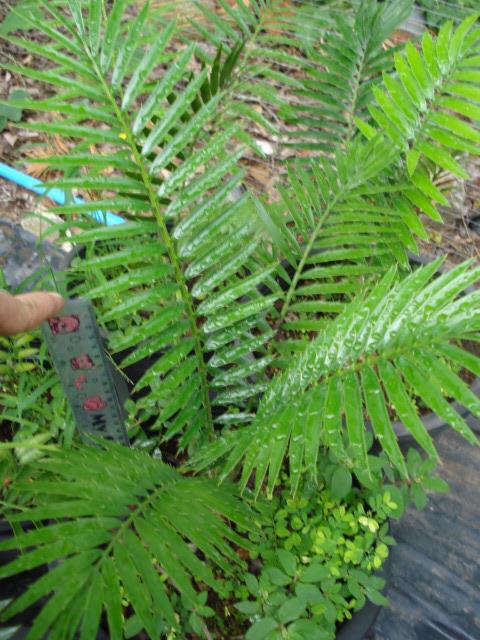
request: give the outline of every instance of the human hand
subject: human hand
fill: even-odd
[[[58,313],[64,304],[64,299],[59,294],[51,292],[35,292],[13,296],[6,292],[0,291],[0,335],[5,336],[9,336],[26,331],[30,330],[38,326],[41,322]]]

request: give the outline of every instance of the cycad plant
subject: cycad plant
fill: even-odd
[[[60,172],[56,187],[90,194],[90,199],[56,208],[66,218],[59,231],[80,230],[74,241],[85,249],[72,265],[72,291],[95,300],[98,320],[110,333],[110,348],[124,368],[140,362],[145,370],[135,384],[136,399],[129,402],[131,439],[156,455],[103,443],[60,451],[23,472],[27,480],[13,484],[6,514],[11,522],[33,521],[37,527],[2,545],[26,551],[0,571],[1,578],[50,562],[50,570],[4,611],[5,619],[50,595],[28,637],[93,638],[104,615],[110,638],[123,638],[128,619],[154,639],[179,627],[173,604],[179,591],[194,616],[206,604],[194,594],[200,584],[218,588],[208,561],[226,571],[244,542],[239,534],[261,523],[261,517],[240,501],[230,483],[217,487],[217,479],[233,478],[245,493],[275,492],[281,470],[289,466],[293,494],[304,476],[316,477],[320,450],[331,449],[341,464],[369,477],[366,432],[370,429],[393,466],[407,482],[408,472],[391,423],[399,418],[429,457],[438,457],[417,411],[420,400],[474,444],[475,436],[448,402],[454,397],[480,417],[480,403],[457,373],[462,368],[480,374],[480,360],[461,346],[465,340],[478,340],[480,299],[471,289],[480,272],[468,262],[437,278],[440,260],[409,274],[408,250],[417,251],[416,239],[427,237],[421,214],[440,219],[436,204],[448,201],[434,180],[440,168],[463,177],[462,155],[478,151],[480,111],[480,35],[474,15],[455,29],[447,22],[436,37],[426,34],[419,45],[407,44],[404,51],[383,51],[381,44],[408,14],[409,2],[362,3],[355,16],[329,21],[305,46],[290,35],[296,9],[279,0],[220,2],[223,13],[204,12],[211,28],[196,23],[200,41],[191,44],[173,22],[152,31],[147,3],[138,11],[126,0],[116,0],[110,9],[97,0],[40,2],[45,19],[30,23],[48,42],[9,38],[49,63],[46,71],[5,64],[10,73],[21,73],[55,88],[52,98],[16,104],[49,115],[21,126],[66,139],[70,153],[41,160]],[[277,197],[258,196],[242,189],[244,149],[259,151],[250,133],[252,123],[282,133],[284,115],[292,148],[307,135],[313,156],[287,164],[278,179]],[[120,211],[126,223],[109,227],[87,217],[100,211]],[[180,474],[156,458],[166,446],[184,464]],[[252,97],[272,100],[272,123],[252,107]],[[295,87],[295,101],[281,94],[284,86]],[[296,79],[284,70],[286,63],[295,69]]]

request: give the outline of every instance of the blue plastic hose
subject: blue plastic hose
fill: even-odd
[[[55,188],[46,188],[41,181],[15,169],[5,164],[0,163],[0,177],[1,177],[40,195],[45,195],[59,205],[65,205],[66,201],[65,195],[62,190]],[[124,223],[125,219],[110,212],[94,211],[87,214],[99,222],[108,226],[112,226]],[[73,201],[79,205],[85,201],[79,197],[74,197]]]

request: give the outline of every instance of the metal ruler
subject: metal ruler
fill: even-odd
[[[80,298],[67,301],[60,313],[42,324],[42,331],[74,416],[82,438],[88,441],[88,436],[96,436],[119,442],[127,446],[129,442],[125,426],[126,413],[123,407],[128,395],[126,383],[107,358],[103,339],[96,321],[92,302]]]

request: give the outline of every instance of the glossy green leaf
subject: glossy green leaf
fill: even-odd
[[[158,64],[160,57],[170,40],[175,29],[175,23],[171,21],[161,33],[159,38],[155,39],[154,44],[145,53],[142,59],[136,68],[129,82],[122,99],[122,110],[127,110],[132,104],[134,100],[144,89],[144,84],[151,72],[154,66]]]
[[[115,0],[115,1],[106,21],[106,26],[101,49],[101,54],[100,59],[102,71],[105,72],[109,69],[114,52],[117,44],[121,26],[121,20],[124,15],[128,0]]]
[[[170,67],[156,86],[139,110],[133,123],[132,130],[135,135],[141,132],[156,113],[161,111],[161,101],[165,100],[175,86],[183,76],[190,60],[194,49],[193,44],[182,52],[175,64]],[[132,78],[131,83],[135,82],[131,89],[133,97],[142,81],[142,71],[137,68],[136,75]],[[165,42],[163,42],[157,52],[150,54],[154,62],[149,61],[145,62],[144,78],[148,77],[150,70],[150,66],[154,63],[155,57],[165,46]],[[124,108],[127,108],[132,99],[126,93],[124,100]]]
[[[463,419],[448,402],[442,395],[441,391],[438,388],[427,383],[424,370],[422,376],[422,370],[417,368],[406,358],[400,358],[400,363],[405,376],[408,381],[424,401],[435,413],[441,417],[465,438],[473,444],[479,444],[478,438]],[[456,382],[454,374],[450,375],[442,373],[438,367],[435,367],[434,374],[437,377],[440,384],[448,384],[447,388],[457,393],[461,393],[465,391],[460,381]],[[475,404],[476,409],[478,410],[477,404]],[[465,392],[461,395],[465,396]]]
[[[148,136],[142,149],[142,155],[147,155],[152,152],[157,145],[161,145],[164,138],[171,128],[175,126],[185,111],[188,109],[193,98],[199,89],[206,76],[206,70],[194,77],[194,78],[182,92],[161,119],[154,127]]]
[[[118,89],[129,69],[130,64],[133,58],[146,20],[150,9],[149,4],[145,3],[135,19],[131,27],[128,31],[126,39],[122,47],[118,50],[112,73],[112,84],[115,89]]]
[[[431,457],[439,458],[432,440],[418,415],[412,400],[408,396],[402,381],[391,364],[380,360],[378,364],[379,371],[382,382],[385,387],[388,398],[395,408],[397,414],[404,425],[410,432],[414,438]]]
[[[358,379],[354,373],[348,372],[344,379],[343,388],[343,401],[345,409],[345,414],[347,431],[350,443],[355,452],[355,456],[360,462],[362,468],[369,474],[369,468],[365,438],[365,430],[362,413],[362,401],[358,384]]]
[[[363,367],[361,372],[362,386],[365,399],[366,408],[371,421],[373,430],[383,449],[387,454],[393,465],[399,470],[403,477],[407,477],[408,475],[403,457],[397,441],[397,437],[391,423],[384,395],[379,381],[373,368],[367,365]]]

